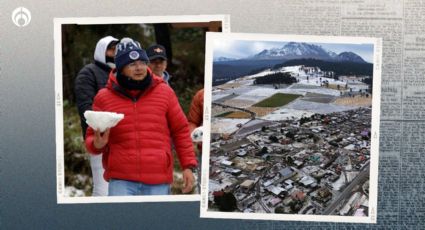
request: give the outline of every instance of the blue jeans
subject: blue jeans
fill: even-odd
[[[109,184],[108,195],[111,196],[119,196],[142,195],[169,195],[170,193],[170,185],[168,184],[158,184],[154,185],[146,184],[140,182],[136,182],[116,179],[110,179]]]

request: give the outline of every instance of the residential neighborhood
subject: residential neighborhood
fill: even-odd
[[[371,87],[363,82],[371,76],[340,76],[337,80],[332,72],[321,71],[319,67],[303,66],[291,66],[273,70],[269,69],[256,74],[246,76],[213,87],[209,180],[209,210],[255,213],[311,214],[320,215],[368,216],[369,200],[369,188],[371,133]],[[294,79],[292,84],[256,84],[259,78],[283,73]]]

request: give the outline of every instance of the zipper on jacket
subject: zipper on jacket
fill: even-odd
[[[136,152],[138,161],[138,165],[139,177],[140,179],[142,177],[142,173],[141,171],[142,167],[140,163],[141,163],[142,157],[141,147],[139,141],[139,137],[137,127],[138,122],[136,121],[138,120],[137,115],[137,108],[136,104],[140,99],[142,97],[148,93],[154,88],[152,83],[151,82],[150,86],[135,97],[132,96],[128,93],[116,83],[112,81],[112,85],[111,87],[112,91],[119,95],[120,96],[131,100],[133,104],[134,123],[134,127],[136,139]]]
[[[141,155],[140,148],[138,131],[137,126],[137,107],[136,109],[137,98],[133,98],[132,100],[133,106],[134,119],[134,123],[136,139],[136,149],[137,159],[138,171],[139,177],[140,179],[142,175],[141,170]]]

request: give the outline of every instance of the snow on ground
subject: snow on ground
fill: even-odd
[[[296,84],[292,84],[292,85],[286,88],[275,89],[259,86],[252,86],[252,90],[248,90],[241,94],[234,99],[245,100],[250,100],[258,102],[273,95],[277,93],[292,94],[305,95],[309,93],[321,94],[333,96],[340,96],[340,92],[337,90],[327,88],[311,86],[311,85]]]
[[[212,93],[212,100],[213,102],[222,98],[232,95],[240,95],[250,91],[254,87],[250,86],[242,86],[237,88],[231,89],[225,89],[227,90],[219,89],[215,88]]]
[[[306,75],[304,71],[300,71],[301,65],[297,65],[299,66],[292,66],[282,67],[280,70],[280,72],[289,72],[299,74],[300,76],[304,76]]]
[[[284,93],[305,95],[308,91],[310,93],[327,94],[325,95],[339,96],[340,92],[337,90],[320,87],[321,83],[319,79],[321,78],[322,82],[326,80],[331,84],[336,84],[345,86],[346,82],[342,81],[338,81],[332,78],[319,77],[319,75],[315,76],[310,74],[308,75],[303,71],[299,70],[300,66],[292,66],[288,67],[284,67],[275,71],[268,69],[256,74],[247,76],[230,81],[223,85],[237,83],[241,84],[241,86],[235,89],[221,90],[219,86],[214,87],[212,100],[214,101],[232,94],[241,95],[234,99],[243,100],[250,100],[256,103],[276,93]],[[273,89],[263,86],[253,86],[252,83],[255,78],[271,74],[277,72],[291,72],[300,82],[292,85],[287,88],[277,89]],[[309,76],[309,80],[307,80],[307,76]],[[318,87],[311,87],[316,86]]]
[[[350,83],[348,84],[349,88],[351,88],[353,92],[359,92],[360,90],[364,91],[369,89],[369,86],[367,84],[361,83]]]
[[[345,86],[347,83],[353,92],[359,91],[361,89],[367,89],[368,86],[356,79],[344,80],[339,81],[332,78],[328,78],[324,77],[322,72],[305,73],[300,66],[291,66],[287,67],[283,67],[277,70],[268,69],[256,74],[247,76],[230,81],[228,86],[232,86],[233,83],[241,85],[237,87],[224,87],[227,83],[221,86],[214,87],[212,100],[228,105],[246,108],[255,104],[278,93],[291,94],[295,94],[304,96],[314,94],[313,97],[323,97],[330,100],[322,100],[319,102],[329,102],[333,101],[332,97],[340,97],[341,93],[339,90],[329,88],[321,87],[322,82],[327,81],[329,84]],[[298,99],[261,118],[272,121],[289,119],[293,118],[299,118],[303,116],[310,116],[315,113],[325,114],[335,112],[339,112],[358,108],[355,106],[351,106],[322,103],[311,101],[307,98],[303,100]],[[253,79],[277,72],[289,72],[300,81],[284,88],[275,89],[270,85],[252,85]],[[236,125],[242,122],[237,119],[231,119],[227,121],[221,119],[219,123],[221,127],[216,127],[225,130],[220,132],[230,133],[237,129]]]
[[[344,88],[347,83],[349,88],[351,88],[355,92],[360,90],[361,89],[363,90],[368,89],[368,85],[356,79],[351,79],[350,77],[350,80],[345,79],[339,80],[335,80],[334,78],[330,78],[322,76],[322,72],[320,72],[320,68],[318,73],[306,73],[302,70],[300,70],[301,66],[290,66],[288,67],[284,67],[277,71],[275,72],[288,72],[292,73],[294,77],[295,77],[299,80],[298,84],[311,85],[319,86],[323,83],[322,82],[326,81],[331,85],[337,85],[344,86]],[[309,78],[307,81],[307,77]]]
[[[245,101],[247,103],[245,107],[247,107],[252,106],[252,105],[257,103],[267,98],[267,96],[263,96],[247,95],[242,95],[237,97],[236,96],[235,100],[240,101]]]
[[[246,125],[243,126],[246,128],[247,128],[260,124],[264,123],[264,121],[258,120],[252,120],[248,122],[247,121]]]
[[[304,95],[307,93],[312,93],[329,95],[334,96],[340,96],[340,91],[333,89],[325,88],[318,86],[317,88],[315,87],[308,87],[308,84],[304,84],[298,83],[292,85],[286,89],[283,90],[283,93],[298,94]]]
[[[346,172],[344,173],[341,173],[341,174],[337,181],[336,181],[333,183],[332,184],[333,189],[335,190],[339,190],[344,186],[346,181],[345,176],[346,173],[347,176],[347,182],[349,183],[357,176],[358,172]]]
[[[84,197],[85,195],[84,191],[79,189],[74,188],[76,187],[70,186],[66,186],[65,188],[65,192],[64,196],[67,197]]]
[[[248,90],[242,95],[236,97],[231,100],[242,101],[245,103],[242,107],[246,108],[263,100],[277,93],[296,94],[305,96],[307,92],[332,96],[338,96],[341,94],[336,90],[323,88],[319,87],[317,88],[308,86],[304,89],[303,85],[295,84],[285,89],[273,89],[262,87],[255,86],[255,89],[248,91]],[[353,107],[330,104],[309,102],[296,100],[284,107],[295,110],[300,110],[304,112],[321,113],[327,113],[343,111],[353,109]],[[277,114],[281,114],[281,112],[287,113],[291,110],[287,111],[283,110],[278,112]],[[274,118],[270,117],[266,117],[265,119],[275,120]],[[299,112],[293,111],[296,114],[293,116],[297,117]],[[283,118],[287,117],[284,114]]]
[[[303,70],[299,69],[303,66],[286,66],[288,67],[283,67],[277,72],[288,72],[292,73],[293,77],[295,77],[299,80],[300,80],[299,84],[310,85],[314,85],[319,86],[321,85],[320,78],[322,82],[327,80],[329,84],[332,84],[345,86],[346,82],[338,80],[336,80],[333,78],[328,78],[321,75],[323,75],[320,69],[318,69],[319,73],[305,73]],[[309,80],[306,80],[308,76]]]
[[[263,71],[256,74],[250,75],[243,77],[243,79],[248,80],[248,79],[251,80],[256,79],[254,78],[260,77],[271,74],[278,72],[281,72],[279,71],[274,70],[272,71],[271,69],[267,69]]]
[[[226,84],[238,83],[245,86],[252,85],[254,79],[260,77],[271,74],[276,73],[283,72],[287,72],[291,73],[293,77],[297,78],[299,80],[298,84],[316,86],[320,87],[323,82],[326,81],[331,85],[336,85],[345,86],[347,83],[349,88],[352,88],[353,91],[358,91],[361,89],[367,89],[368,85],[356,79],[346,80],[335,80],[334,78],[330,78],[322,76],[323,74],[319,68],[317,73],[306,73],[299,68],[303,67],[299,65],[297,66],[291,66],[283,67],[277,70],[267,69],[263,71],[256,74],[246,76],[227,82]]]
[[[242,79],[238,81],[235,82],[241,85],[242,86],[252,86],[254,83],[254,79]]]
[[[296,77],[300,80],[299,82],[300,84],[313,85],[320,86],[323,81],[328,81],[329,84],[331,84],[345,86],[346,84],[346,82],[333,79],[334,78],[330,78],[315,76],[309,76],[309,78],[307,81],[307,77],[303,78],[304,77]],[[320,82],[320,78],[321,80],[322,82]]]
[[[286,91],[286,89],[272,89],[264,87],[258,86],[256,88],[246,93],[245,95],[250,96],[265,97],[269,97],[277,93],[282,93]]]
[[[309,111],[303,110],[299,110],[284,108],[281,109],[277,110],[267,115],[262,117],[262,119],[274,121],[286,120],[291,119],[299,119],[302,117],[309,117],[315,113]]]
[[[215,101],[230,95],[232,94],[228,93],[221,92],[219,93],[213,93],[212,97],[212,101]]]
[[[237,130],[238,129],[237,125],[239,124],[243,124],[242,125],[249,121],[251,119],[239,119],[219,118],[213,118],[211,121],[211,133],[231,133]]]
[[[285,108],[290,109],[296,110],[307,111],[314,113],[324,114],[336,112],[340,112],[350,110],[357,108],[358,107],[351,106],[347,106],[331,104],[322,103],[312,102],[301,100],[296,100],[291,103],[285,106]]]
[[[305,72],[304,71],[300,71],[301,66],[299,65],[297,66],[291,66],[283,67],[279,69],[275,70],[267,69],[263,71],[256,74],[245,76],[244,75],[243,79],[252,79],[275,73],[284,72],[290,72],[295,74],[299,74],[301,76],[306,76]]]
[[[232,184],[226,183],[221,183],[220,185],[220,183],[213,180],[210,180],[209,183],[209,191],[220,191],[226,187],[226,186],[230,186]]]

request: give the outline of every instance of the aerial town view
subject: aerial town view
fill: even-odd
[[[236,41],[225,46],[214,45],[213,77],[211,117],[211,136],[209,162],[208,211],[219,211],[249,213],[271,213],[350,216],[368,216],[371,143],[372,86],[373,78],[373,44],[332,44],[304,42],[278,42]],[[249,46],[263,48],[250,51]]]

